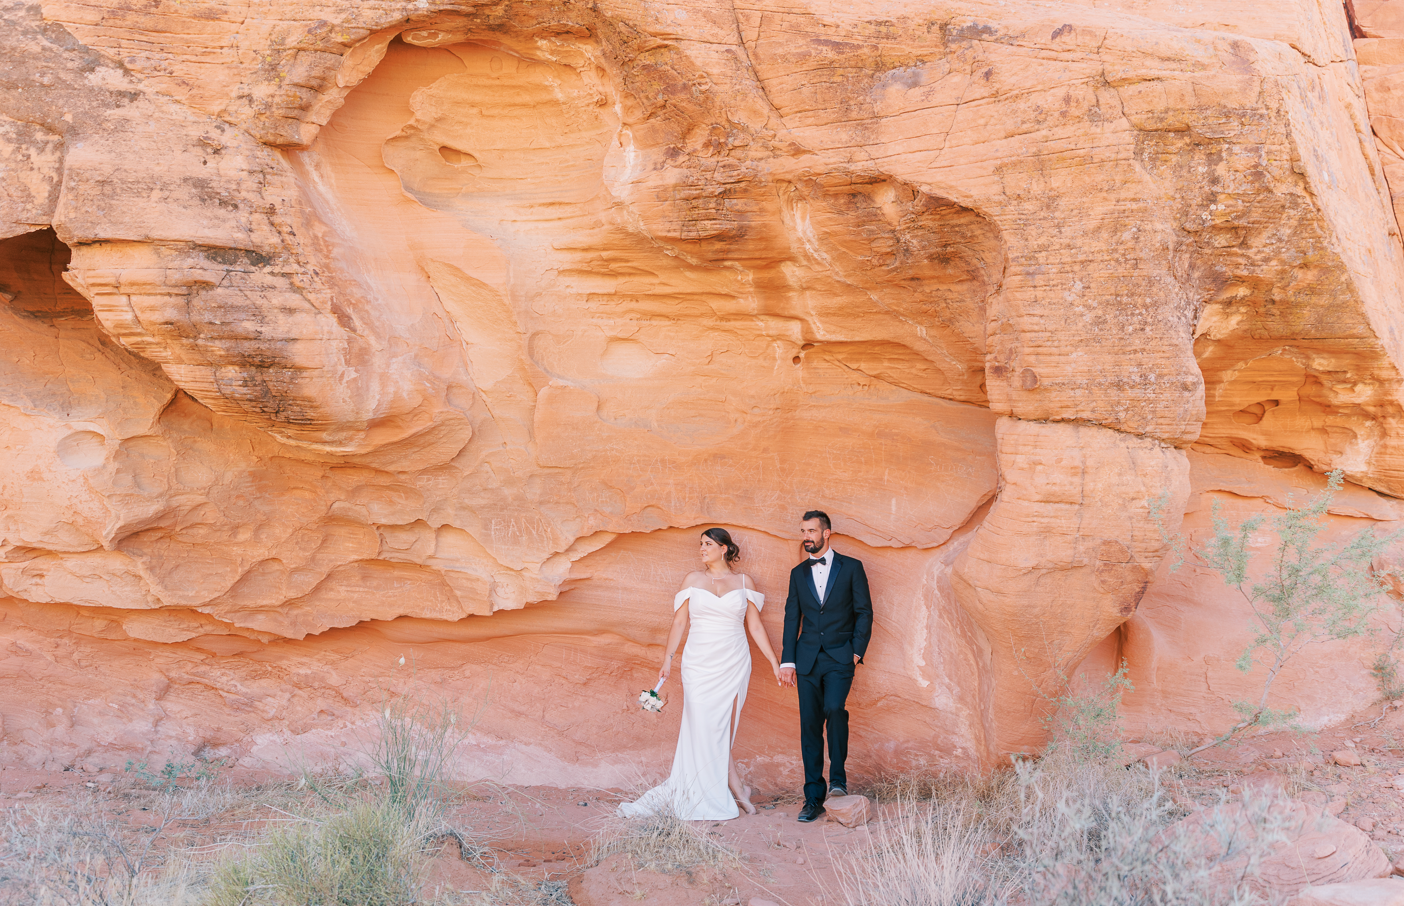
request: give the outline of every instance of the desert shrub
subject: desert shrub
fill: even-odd
[[[877,827],[870,845],[836,863],[847,906],[1137,906],[1244,906],[1255,901],[1251,886],[1261,857],[1275,841],[1270,808],[1265,804],[1224,806],[1204,812],[1191,825],[1178,822],[1185,814],[1163,790],[1156,775],[1142,767],[1125,768],[1113,760],[1078,759],[1065,754],[1018,762],[1003,782],[972,786],[946,798],[899,801],[888,807],[888,819]]]
[[[397,696],[386,701],[378,713],[375,739],[368,747],[367,753],[373,774],[384,778],[386,799],[413,814],[427,804],[445,798],[454,757],[468,730],[460,724],[457,712],[444,705],[433,707],[406,696]]]
[[[1123,693],[1134,689],[1127,675],[1128,667],[1124,660],[1118,670],[1096,685],[1078,689],[1066,675],[1061,678],[1056,695],[1042,694],[1053,709],[1043,722],[1049,734],[1048,754],[1056,754],[1078,762],[1117,758],[1122,753],[1120,710]]]
[[[427,860],[427,842],[451,835],[465,848],[473,845],[443,822],[447,801],[454,796],[449,784],[452,762],[465,734],[454,711],[445,706],[431,707],[406,695],[387,699],[378,712],[375,736],[363,751],[372,776],[326,777],[303,771],[302,784],[317,796],[317,807],[254,841],[241,855],[223,862],[211,880],[209,906],[391,906],[419,901],[419,876]]]
[[[1099,760],[1119,757],[1122,751],[1120,709],[1124,693],[1134,689],[1128,675],[1129,669],[1124,659],[1116,671],[1096,682],[1081,682],[1054,655],[1052,644],[1044,638],[1044,658],[1035,661],[1024,648],[1016,648],[1014,665],[1028,685],[1028,689],[1041,703],[1042,717],[1040,721],[1046,733],[1045,753],[1058,752],[1075,760]],[[1039,662],[1052,663],[1052,667],[1038,667]]]
[[[622,853],[628,855],[637,869],[663,872],[684,871],[703,866],[719,866],[738,862],[740,853],[709,834],[703,828],[681,818],[670,808],[649,816],[612,816],[605,828],[592,839],[592,862],[597,863],[612,855]]]
[[[1215,506],[1213,513],[1214,534],[1208,543],[1194,550],[1195,555],[1241,595],[1251,610],[1255,636],[1236,662],[1244,673],[1258,666],[1266,670],[1258,700],[1233,702],[1240,719],[1219,737],[1191,751],[1191,755],[1255,728],[1292,724],[1296,711],[1269,707],[1273,683],[1289,660],[1310,645],[1358,636],[1369,631],[1368,618],[1375,612],[1378,599],[1385,588],[1384,577],[1371,571],[1371,564],[1394,538],[1363,530],[1342,544],[1317,543],[1329,505],[1344,481],[1339,469],[1329,474],[1327,488],[1312,500],[1266,519],[1258,516],[1232,526]],[[1266,524],[1277,538],[1265,567],[1254,569],[1250,538]]]
[[[1371,672],[1384,699],[1390,701],[1404,697],[1404,677],[1401,673],[1397,659],[1394,654],[1394,645],[1390,649],[1377,655],[1371,666]]]
[[[1186,814],[1163,790],[1159,774],[1139,765],[1122,766],[1119,737],[1121,695],[1129,686],[1124,665],[1101,683],[1077,689],[1064,678],[1058,695],[1043,694],[1052,711],[1045,722],[1051,739],[1040,758],[1015,758],[1013,768],[985,778],[927,774],[914,782],[893,781],[886,821],[878,826],[871,844],[851,858],[835,862],[848,906],[1187,906],[1243,906],[1253,901],[1249,886],[1261,855],[1274,840],[1262,809],[1220,809],[1202,815],[1192,828],[1178,821]]]
[[[247,857],[224,864],[210,884],[209,906],[397,906],[417,900],[419,872],[428,831],[424,817],[408,815],[400,804],[384,798],[359,802],[319,819],[309,818],[273,831],[251,849]]]
[[[1397,592],[1389,596],[1394,605],[1398,628],[1388,634],[1388,642],[1376,656],[1371,665],[1371,674],[1375,679],[1382,697],[1386,701],[1393,701],[1404,697],[1404,673],[1399,662],[1399,651],[1404,639],[1404,600],[1397,596]],[[1396,583],[1402,578],[1396,570],[1388,570],[1380,569],[1379,576],[1383,583]]]
[[[167,760],[163,767],[154,771],[150,769],[146,761],[127,760],[123,771],[132,779],[139,784],[161,792],[170,792],[184,785],[206,783],[214,779],[217,769],[223,765],[223,761],[211,761],[203,759],[181,760]]]
[[[1260,858],[1274,841],[1268,804],[1223,805],[1202,813],[1192,826],[1176,822],[1184,813],[1167,795],[1155,776],[1140,768],[1121,771],[1132,780],[1117,780],[1113,771],[1061,770],[1043,765],[1019,765],[1020,816],[1012,831],[1012,871],[1024,902],[1045,906],[1233,906],[1256,902],[1251,886]]]
[[[891,805],[896,817],[878,826],[872,845],[858,857],[835,860],[840,888],[850,906],[991,906],[1007,902],[1011,877],[1007,862],[998,857],[1001,841],[990,822],[982,820],[981,802],[975,796],[959,796],[944,801],[932,798],[898,797]]]
[[[185,864],[163,866],[158,844],[171,821],[190,816],[179,809],[187,797],[168,797],[151,804],[158,823],[143,830],[125,827],[105,814],[95,802],[78,801],[67,807],[31,806],[3,809],[0,829],[0,904],[18,906],[186,906],[194,903],[198,885]]]

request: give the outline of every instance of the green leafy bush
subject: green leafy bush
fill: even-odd
[[[169,792],[188,782],[205,782],[214,779],[216,768],[222,766],[222,762],[211,762],[202,760],[180,761],[167,761],[159,771],[150,771],[146,761],[138,762],[128,759],[123,771],[129,775],[139,784],[161,792]]]
[[[1318,542],[1331,501],[1344,482],[1339,469],[1329,474],[1327,487],[1312,500],[1269,517],[1255,516],[1235,525],[1224,518],[1216,501],[1213,511],[1214,536],[1205,544],[1192,550],[1195,556],[1240,594],[1252,613],[1253,638],[1235,663],[1244,673],[1258,667],[1265,671],[1262,689],[1256,700],[1232,703],[1240,718],[1222,735],[1190,751],[1190,756],[1256,728],[1291,725],[1297,712],[1269,706],[1273,685],[1283,668],[1309,645],[1355,637],[1370,632],[1369,620],[1385,587],[1384,577],[1370,567],[1394,538],[1365,529],[1342,543]],[[1276,539],[1269,554],[1256,563],[1251,547],[1252,537],[1263,528],[1269,530]],[[1165,535],[1176,549],[1183,548],[1183,540]],[[1159,518],[1164,501],[1152,509]]]
[[[1048,698],[1053,711],[1043,720],[1049,734],[1048,754],[1058,753],[1077,761],[1084,761],[1117,758],[1122,752],[1120,713],[1122,695],[1134,688],[1127,675],[1128,667],[1124,660],[1117,671],[1098,684],[1079,690],[1067,679],[1063,680],[1061,694]]]

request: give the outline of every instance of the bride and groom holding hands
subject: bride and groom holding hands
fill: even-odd
[[[800,745],[804,768],[804,805],[797,820],[808,823],[823,815],[826,795],[847,795],[845,765],[848,741],[847,695],[871,636],[873,616],[867,579],[862,562],[830,548],[831,522],[826,513],[812,509],[801,518],[801,537],[807,558],[790,572],[780,659],[776,657],[759,614],[765,600],[748,576],[733,569],[740,557],[739,548],[723,528],[704,530],[699,547],[703,568],[688,574],[674,600],[674,617],[659,675],[660,686],[672,673],[679,644],[688,635],[682,655],[683,715],[671,774],[666,782],[620,808],[625,815],[646,815],[668,810],[687,820],[725,820],[737,817],[741,809],[754,815],[750,792],[736,771],[731,753],[752,669],[747,628],[759,651],[770,663],[778,685],[797,689],[800,717]],[[825,735],[830,767],[827,787],[824,778]]]

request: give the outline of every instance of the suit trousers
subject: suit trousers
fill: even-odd
[[[805,774],[804,794],[806,801],[823,801],[827,790],[824,778],[824,737],[827,730],[831,783],[847,788],[845,765],[849,736],[846,700],[854,678],[855,666],[853,662],[843,663],[821,649],[810,673],[796,676],[800,716],[801,750]]]

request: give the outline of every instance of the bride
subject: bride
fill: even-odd
[[[761,654],[769,661],[778,683],[782,683],[779,665],[760,618],[765,596],[754,590],[748,576],[731,570],[741,553],[726,530],[712,527],[701,534],[700,551],[703,569],[688,574],[674,600],[675,614],[659,676],[660,683],[670,676],[677,647],[686,631],[689,635],[682,660],[683,716],[671,774],[666,782],[620,808],[624,815],[647,815],[670,809],[680,818],[692,820],[725,820],[738,817],[738,801],[749,815],[756,811],[750,800],[750,788],[742,785],[730,754],[751,673],[751,658],[744,628],[748,626]]]

